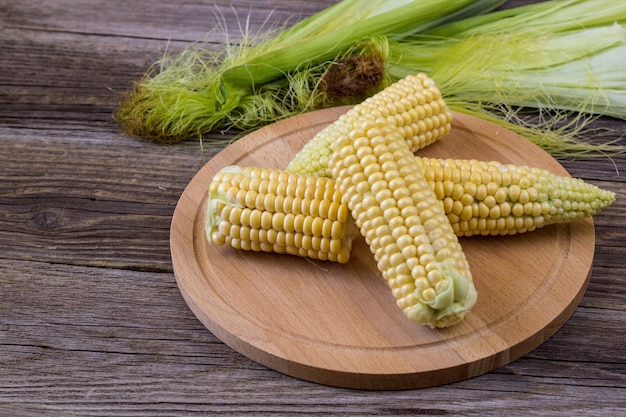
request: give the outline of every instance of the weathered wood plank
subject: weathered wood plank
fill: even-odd
[[[624,405],[620,392],[626,385],[625,353],[619,337],[625,335],[619,312],[598,315],[596,309],[580,308],[568,323],[551,339],[528,356],[487,375],[447,386],[423,390],[366,393],[356,390],[342,390],[296,380],[255,364],[224,345],[202,327],[184,304],[171,274],[125,271],[2,260],[0,264],[0,293],[4,295],[1,307],[0,349],[8,358],[0,369],[0,397],[23,415],[35,415],[41,411],[61,414],[69,405],[79,415],[192,415],[210,411],[229,413],[253,411],[260,414],[305,412],[313,414],[341,412],[346,415],[402,415],[412,413],[459,415],[489,415],[557,415],[545,409],[536,409],[537,400],[570,415],[581,415],[585,412],[611,412]]]
[[[3,258],[27,259],[132,269],[171,270],[169,251],[169,229],[174,208],[187,183],[210,155],[203,155],[198,147],[166,147],[148,144],[127,147],[121,138],[96,141],[79,142],[46,137],[14,138],[0,133],[0,154],[13,156],[0,166],[0,245]]]
[[[6,28],[12,28],[50,32],[64,32],[78,35],[89,34],[98,34],[123,38],[139,38],[195,42],[201,40],[222,42],[226,32],[232,40],[239,39],[247,24],[251,34],[263,29],[270,30],[288,21],[294,23],[337,2],[336,0],[293,0],[289,2],[273,1],[252,2],[241,0],[235,0],[162,2],[157,5],[148,0],[131,1],[117,0],[102,1],[76,0],[56,0],[43,7],[36,1],[11,2],[0,10]]]

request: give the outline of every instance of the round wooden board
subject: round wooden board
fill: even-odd
[[[229,346],[258,363],[291,376],[332,386],[366,389],[408,389],[440,385],[473,377],[503,366],[540,345],[562,326],[575,310],[587,286],[594,253],[594,227],[591,219],[544,227],[533,232],[514,236],[461,238],[461,242],[471,267],[479,296],[477,303],[462,323],[443,330],[434,330],[408,320],[396,305],[389,289],[381,278],[369,249],[362,238],[355,243],[350,262],[344,265],[284,255],[248,252],[208,245],[204,233],[206,193],[213,175],[224,166],[233,164],[284,168],[306,141],[345,111],[345,107],[304,114],[263,128],[235,142],[210,160],[194,177],[182,195],[173,216],[170,244],[175,275],[181,292],[192,311],[211,332]],[[542,167],[563,175],[568,174],[559,163],[535,145],[511,132],[487,122],[457,113],[449,136],[419,152],[432,157],[474,158]]]

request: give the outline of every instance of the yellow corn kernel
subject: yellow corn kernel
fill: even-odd
[[[354,119],[350,133],[332,132],[332,124],[327,132],[336,139],[330,146],[333,151],[329,163],[331,174],[355,218],[363,236],[366,236],[382,276],[387,280],[398,305],[411,320],[434,327],[447,327],[460,321],[476,301],[476,293],[467,261],[441,204],[425,177],[423,171],[406,142],[396,127],[364,117]],[[403,214],[399,206],[407,207],[405,199],[411,198],[413,211]],[[362,203],[364,193],[373,196],[372,205],[366,208]],[[399,190],[398,194],[402,196],[402,203],[392,195]],[[378,150],[371,153],[359,151],[367,148]],[[378,167],[369,169],[373,164]],[[366,157],[358,158],[366,153]]]
[[[335,182],[327,178],[319,178],[263,168],[230,166],[223,169],[215,175],[209,187],[206,217],[206,237],[209,242],[216,245],[228,245],[238,249],[292,254],[343,263],[348,261],[352,243],[357,234],[347,207],[341,200],[341,195],[335,189]],[[329,196],[335,200],[326,201]]]
[[[432,79],[423,74],[419,74],[406,77],[355,106],[331,125],[321,131],[309,141],[288,165],[287,171],[319,176],[331,176],[328,164],[331,146],[337,133],[348,134],[352,128],[352,122],[356,119],[368,119],[397,128],[408,145],[414,151],[424,148],[448,134],[451,128],[452,114]],[[370,152],[366,149],[360,152]],[[325,155],[324,159],[318,155]]]

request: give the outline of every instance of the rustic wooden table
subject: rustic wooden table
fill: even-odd
[[[570,173],[617,193],[617,202],[596,218],[596,252],[589,288],[571,319],[549,340],[530,353],[501,368],[472,379],[439,387],[404,391],[362,391],[329,387],[296,379],[261,366],[223,344],[196,319],[181,296],[174,277],[169,246],[170,225],[177,200],[192,177],[221,147],[189,140],[174,146],[157,145],[121,135],[111,115],[121,95],[166,48],[177,49],[202,38],[217,43],[226,39],[224,27],[216,27],[216,12],[224,19],[231,38],[238,35],[237,17],[249,16],[252,27],[304,17],[333,4],[334,0],[214,1],[180,2],[176,1],[64,0],[3,0],[0,9],[0,416],[162,416],[222,414],[285,415],[524,415],[626,415],[626,266],[626,180],[626,155],[614,158],[560,160]],[[597,125],[626,130],[625,122],[602,118]],[[511,6],[530,2],[510,1]]]

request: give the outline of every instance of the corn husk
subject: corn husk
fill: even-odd
[[[454,110],[486,119],[520,133],[555,156],[595,156],[623,153],[625,146],[597,139],[603,134],[590,129],[596,117],[605,116],[626,119],[625,91],[626,79],[624,28],[626,21],[626,4],[607,0],[553,0],[522,7],[487,13],[498,5],[498,1],[362,1],[346,0],[277,34],[245,37],[239,46],[226,46],[222,52],[212,52],[200,44],[173,56],[166,56],[149,71],[119,108],[115,116],[126,133],[160,142],[171,142],[200,137],[211,131],[235,130],[245,132],[299,113],[340,104],[356,103],[410,73],[426,72],[436,81],[450,107]],[[527,107],[535,110],[531,119]]]
[[[152,66],[123,100],[116,112],[115,117],[125,133],[159,142],[175,142],[189,138],[200,137],[207,132],[234,129],[249,130],[292,115],[324,106],[323,90],[319,88],[321,77],[330,64],[351,55],[370,54],[373,47],[368,39],[378,36],[401,38],[455,20],[492,10],[505,0],[345,0],[285,30],[253,34],[245,32],[237,44],[228,42],[218,52],[201,43],[174,55],[166,55]],[[372,89],[383,88],[384,75]]]
[[[397,79],[416,70],[427,72],[436,80],[450,107],[454,110],[488,119],[524,135],[556,156],[581,156],[596,153],[621,153],[625,148],[614,143],[594,140],[600,135],[586,129],[598,115],[626,119],[626,28],[618,23],[577,30],[514,33],[488,32],[471,34],[457,39],[428,37],[394,44],[388,47],[395,55],[396,65],[388,69]],[[529,107],[539,111],[539,119],[528,120],[522,110]],[[458,65],[457,58],[463,56],[463,66]]]

